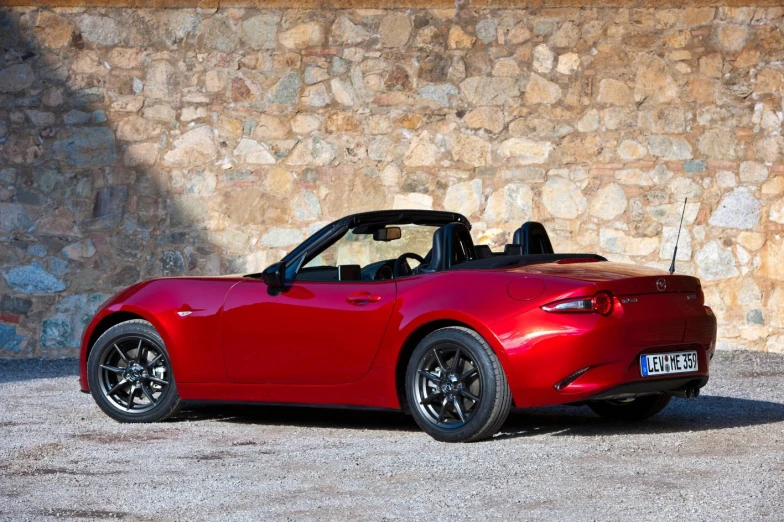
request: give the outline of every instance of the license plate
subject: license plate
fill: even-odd
[[[677,352],[661,354],[650,354],[642,355],[640,359],[641,372],[642,376],[649,376],[682,373],[698,371],[698,360],[696,351],[690,351],[688,352]]]

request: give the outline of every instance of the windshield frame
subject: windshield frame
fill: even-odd
[[[431,226],[441,226],[454,222],[460,222],[466,225],[470,231],[471,225],[467,218],[461,214],[452,212],[421,210],[387,210],[349,215],[325,226],[320,229],[284,257],[281,261],[285,266],[285,280],[289,281],[295,279],[297,271],[352,230],[360,226],[377,227],[409,224]]]

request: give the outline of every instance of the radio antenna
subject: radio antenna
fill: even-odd
[[[684,198],[684,204],[682,214],[678,231],[675,245],[671,263],[669,270],[670,275],[674,274],[675,270],[675,265],[678,247],[679,237],[681,232],[683,220],[685,213],[686,205],[688,198]]]

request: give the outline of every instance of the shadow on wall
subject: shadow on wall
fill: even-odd
[[[282,69],[300,69],[300,55],[287,53],[260,55],[254,51],[265,47],[271,30],[273,43],[281,14],[262,15],[257,21],[260,40],[241,53],[231,17],[193,9],[163,10],[113,10],[93,9],[45,10],[0,8],[0,235],[0,357],[74,356],[84,327],[100,304],[116,291],[138,281],[159,276],[191,274],[202,275],[260,270],[280,257],[310,229],[341,213],[342,201],[324,209],[312,190],[317,179],[347,173],[306,171],[300,177],[310,181],[301,188],[290,170],[273,167],[296,146],[298,140],[282,140],[271,148],[252,137],[283,137],[272,112],[289,112],[301,86],[298,74],[277,79]],[[337,157],[334,145],[314,139],[301,146],[293,164],[327,166]],[[356,207],[384,206],[384,195],[376,192]],[[258,59],[281,61],[263,71]],[[244,69],[231,81],[226,70]],[[342,183],[342,193],[353,187]]]
[[[0,10],[0,69],[4,70],[0,82],[0,183],[0,217],[2,276],[0,283],[0,357],[73,356],[84,328],[98,306],[117,290],[147,277],[181,274],[196,269],[203,260],[195,253],[215,251],[196,222],[179,221],[185,231],[178,237],[169,232],[173,214],[166,184],[154,167],[158,155],[157,144],[135,143],[140,137],[165,140],[165,125],[131,115],[141,112],[144,101],[137,70],[114,74],[107,45],[115,43],[113,33],[121,31],[114,21],[89,14],[82,14],[93,41],[86,39],[75,18],[35,9]],[[141,51],[121,51],[118,59],[141,66]]]
[[[108,17],[89,9],[53,11],[32,9],[0,10],[0,69],[4,70],[0,82],[0,219],[2,275],[0,282],[0,357],[74,356],[83,330],[99,305],[118,290],[140,280],[158,276],[192,274],[217,274],[224,270],[245,270],[244,258],[226,254],[248,251],[249,237],[227,239],[218,232],[210,238],[208,198],[215,196],[216,164],[220,151],[204,106],[182,109],[186,98],[200,95],[187,85],[190,67],[181,61],[177,71],[169,51],[202,22],[196,11],[179,11],[153,35],[150,12],[126,11],[124,16]],[[163,47],[156,57],[144,49],[146,45]],[[195,171],[158,168],[163,164]],[[171,161],[164,161],[163,151],[170,150]],[[177,147],[177,139],[188,141],[185,147]]]

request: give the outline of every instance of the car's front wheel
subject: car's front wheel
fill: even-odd
[[[447,442],[470,442],[490,437],[498,431],[508,416],[512,402],[511,395],[505,374],[497,357],[485,340],[474,331],[463,327],[447,327],[432,332],[418,344],[409,361],[406,374],[406,396],[410,411],[418,425],[427,433],[437,440]]]
[[[168,353],[161,337],[149,322],[141,320],[131,320],[113,326],[99,337],[89,355],[87,366],[88,381],[91,393],[98,406],[109,416],[120,422],[153,422],[162,420],[176,414],[182,404],[178,394]]]
[[[654,416],[660,412],[667,406],[671,399],[671,395],[666,393],[642,396],[634,398],[614,400],[604,400],[589,402],[588,405],[595,413],[603,417],[619,420],[630,421],[640,421]]]

